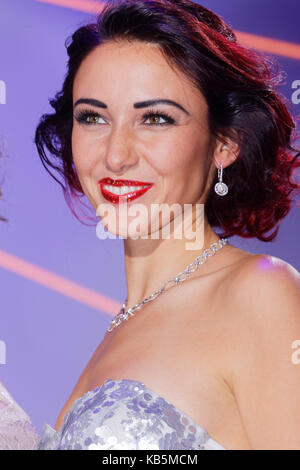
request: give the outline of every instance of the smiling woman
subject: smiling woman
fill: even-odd
[[[139,229],[124,238],[126,277],[128,292],[126,301],[92,356],[58,418],[54,429],[46,423],[39,449],[207,449],[300,448],[299,370],[290,361],[290,345],[300,334],[300,309],[299,274],[291,265],[275,257],[253,254],[229,245],[227,237],[237,235],[271,241],[276,237],[280,222],[288,213],[300,185],[291,179],[299,165],[299,152],[291,146],[296,138],[293,118],[275,88],[280,84],[281,74],[273,72],[269,58],[240,45],[230,27],[212,11],[188,0],[154,1],[119,0],[107,2],[95,23],[80,27],[66,43],[69,60],[63,87],[50,102],[55,113],[43,115],[36,131],[35,140],[42,163],[62,187],[70,208],[76,197],[86,196],[97,215],[105,202],[120,214],[124,200],[132,210],[136,199],[145,210],[138,219]],[[187,205],[204,207],[202,251],[197,256],[185,247],[188,236],[163,238],[163,231],[177,221],[179,210]],[[124,236],[128,220],[119,220],[119,224],[107,223],[108,231]],[[166,206],[174,211],[172,218],[154,211],[152,206]],[[194,229],[202,215],[193,210],[189,228]]]
[[[182,79],[189,79],[202,94],[208,106],[207,118],[213,146],[218,137],[225,142],[232,138],[234,143],[239,143],[239,159],[226,152],[217,161],[223,166],[225,179],[231,186],[226,198],[219,198],[213,189],[219,178],[215,172],[211,172],[210,189],[204,208],[210,224],[223,229],[221,236],[237,235],[271,241],[279,229],[275,226],[289,211],[293,192],[298,186],[289,180],[299,161],[292,157],[291,134],[295,125],[283,101],[273,89],[281,84],[281,74],[273,75],[271,68],[272,60],[259,53],[241,46],[236,40],[234,33],[218,16],[201,6],[189,1],[162,2],[139,2],[139,8],[130,1],[126,5],[122,2],[109,2],[110,10],[102,13],[103,21],[80,28],[67,43],[69,57],[68,72],[62,89],[50,103],[56,112],[52,114],[43,116],[36,132],[36,143],[43,163],[57,180],[53,170],[62,176],[59,181],[63,188],[67,201],[71,206],[75,196],[80,198],[84,193],[73,160],[71,141],[73,122],[73,105],[89,104],[90,108],[80,110],[76,117],[90,124],[100,124],[97,108],[107,110],[108,105],[97,99],[88,87],[88,97],[80,96],[79,100],[73,100],[73,84],[79,68],[93,51],[97,54],[100,45],[111,48],[123,38],[124,47],[120,49],[118,59],[122,58],[130,64],[124,48],[135,40],[136,44],[135,51],[155,47],[174,71],[183,75]],[[123,82],[125,97],[121,96],[116,101],[123,101],[128,95],[126,85],[130,78],[135,81],[146,77],[135,71],[123,81],[121,63],[116,65],[114,76]],[[149,79],[156,79],[156,98],[170,96],[169,84],[163,75],[163,68],[160,75]],[[152,121],[152,126],[174,125],[174,117],[167,115],[167,106],[163,106],[163,117],[156,107],[151,109],[152,117],[161,118],[160,123]],[[131,15],[134,32],[128,28],[118,3],[122,3]],[[148,22],[146,29],[139,15],[147,14],[147,8],[151,8],[152,22]],[[168,15],[168,25],[161,31],[155,21],[162,21],[162,15]],[[111,59],[100,72],[111,79],[108,67],[113,63]],[[137,109],[151,104],[148,98],[148,103],[129,103]],[[97,96],[103,96],[103,81],[100,91],[96,90]],[[46,156],[46,148],[54,158]],[[272,228],[276,228],[272,234],[266,235]],[[91,82],[95,83],[94,76],[90,75]],[[212,160],[211,152],[208,157]]]

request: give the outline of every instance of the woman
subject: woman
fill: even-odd
[[[40,440],[40,437],[27,414],[14,399],[0,380],[0,450],[35,450]],[[7,219],[0,215],[0,221],[7,221]],[[2,198],[2,192],[0,187],[0,201]]]
[[[237,235],[271,241],[277,234],[278,224],[290,210],[293,192],[300,188],[291,178],[293,170],[299,166],[291,142],[294,123],[283,101],[273,90],[280,76],[273,75],[264,57],[241,46],[230,28],[210,10],[186,0],[130,1],[108,2],[95,23],[82,27],[74,33],[68,46],[69,64],[62,90],[50,102],[56,112],[41,117],[35,140],[42,162],[50,173],[55,169],[63,178],[58,180],[69,203],[72,196],[87,196],[95,212],[103,218],[105,204],[119,216],[125,199],[128,207],[127,219],[105,218],[108,231],[124,238],[126,275],[128,291],[127,301],[99,344],[58,417],[54,430],[45,422],[40,449],[300,449],[300,409],[299,405],[300,369],[291,360],[292,342],[300,337],[300,311],[299,272],[288,263],[275,257],[250,253],[230,245],[227,237]],[[190,229],[200,221],[205,243],[196,251],[186,248],[189,236],[162,238],[162,229],[171,226],[186,203],[193,207]],[[154,209],[156,204],[177,205],[170,221]],[[146,210],[138,220],[139,227],[128,226],[137,219],[129,210],[136,202]],[[204,208],[204,220],[195,209],[197,204]],[[219,235],[212,227],[223,229]],[[199,263],[192,265],[197,254]]]

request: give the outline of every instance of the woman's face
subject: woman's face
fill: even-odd
[[[204,97],[192,84],[184,74],[169,65],[156,45],[136,41],[131,43],[122,41],[103,44],[94,49],[82,62],[74,80],[73,95],[74,114],[72,138],[72,149],[74,162],[83,191],[100,216],[99,205],[109,204],[115,207],[117,217],[121,206],[118,202],[127,198],[102,191],[99,181],[105,178],[128,180],[124,189],[127,193],[132,192],[133,183],[143,185],[151,182],[152,186],[137,198],[127,200],[127,209],[133,204],[142,204],[148,215],[140,214],[138,234],[150,234],[153,230],[151,224],[156,216],[154,211],[151,216],[151,208],[153,204],[178,204],[183,208],[184,204],[204,203],[210,184],[216,168],[209,158],[211,139],[208,126],[208,109]],[[105,227],[111,232],[124,236],[125,230],[121,223],[113,226],[111,220]],[[168,103],[147,104],[153,100],[169,100],[179,105]],[[134,220],[135,216],[130,216],[126,222]],[[166,223],[168,219],[163,219],[160,227]],[[83,100],[95,100],[87,103]],[[76,105],[77,100],[83,101]]]

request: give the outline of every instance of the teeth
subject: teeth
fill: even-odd
[[[106,190],[114,194],[118,195],[122,195],[135,191],[140,190],[146,187],[148,187],[148,185],[140,186],[125,186],[119,187],[108,185],[103,185]]]

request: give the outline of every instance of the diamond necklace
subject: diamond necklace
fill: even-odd
[[[228,238],[223,238],[213,243],[198,256],[194,260],[194,261],[185,268],[185,270],[179,273],[173,278],[165,282],[163,286],[152,294],[126,311],[127,303],[127,297],[118,314],[114,317],[106,331],[111,332],[115,328],[121,324],[124,320],[128,320],[129,316],[134,316],[134,311],[141,309],[144,304],[154,300],[161,294],[164,292],[168,284],[173,284],[173,286],[188,279],[191,273],[197,270],[200,264],[203,264],[207,261],[208,257],[215,255],[217,251],[225,246],[228,242]]]

